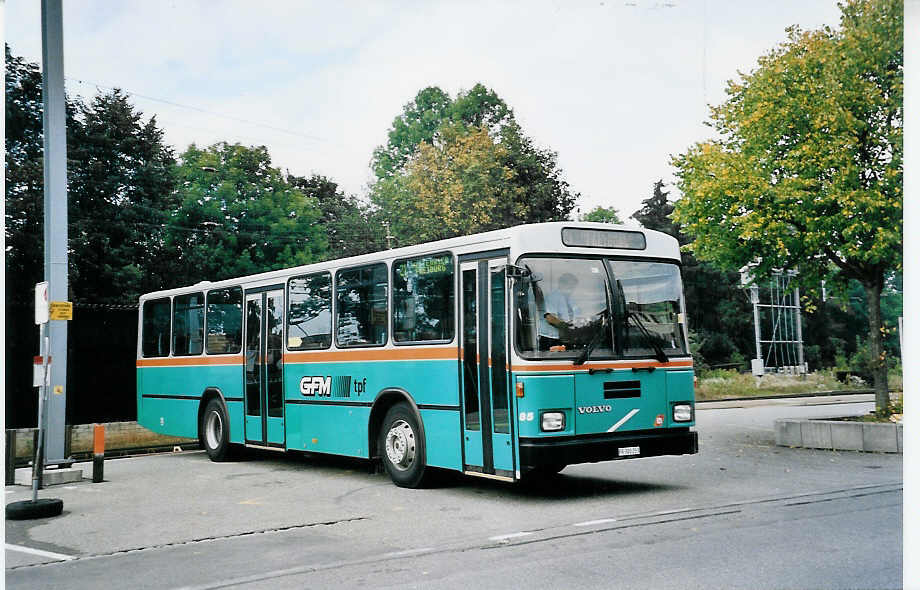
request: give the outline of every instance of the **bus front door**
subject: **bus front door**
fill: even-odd
[[[503,257],[461,262],[461,279],[462,305],[460,354],[463,415],[464,470],[474,474],[494,475],[513,478],[512,415],[510,411],[508,361],[506,265],[507,259]]]
[[[279,286],[250,291],[246,295],[245,348],[245,438],[247,443],[268,446],[284,446],[283,367],[282,355],[283,347],[284,290]]]

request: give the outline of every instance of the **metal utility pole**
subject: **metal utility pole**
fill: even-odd
[[[66,156],[66,126],[63,57],[62,6],[61,0],[41,0],[42,35],[42,61],[44,177],[44,280],[48,282],[50,301],[68,302],[68,210]],[[48,323],[48,343],[43,339],[41,346],[41,356],[51,356],[50,379],[50,394],[47,401],[46,465],[66,463],[65,450],[65,425],[67,370],[67,321],[53,320]]]
[[[761,341],[762,339],[761,332],[759,302],[759,289],[756,283],[750,287],[751,299],[753,305],[755,338],[755,346],[756,358],[751,360],[752,371],[753,375],[760,377],[764,375],[764,365],[762,356]]]

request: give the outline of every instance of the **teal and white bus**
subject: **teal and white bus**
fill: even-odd
[[[138,423],[158,433],[198,438],[212,460],[221,461],[236,446],[342,455],[381,461],[397,486],[418,487],[434,467],[508,481],[557,472],[570,464],[697,452],[692,359],[688,350],[678,242],[664,233],[596,223],[554,222],[515,227],[238,278],[149,293],[140,298],[137,358]]]

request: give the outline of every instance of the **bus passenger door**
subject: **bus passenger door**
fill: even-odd
[[[283,342],[284,295],[283,288],[273,287],[255,292],[247,291],[246,300],[245,344],[245,438],[247,443],[271,446],[284,446],[283,370],[282,350]]]
[[[513,478],[512,426],[509,395],[507,310],[508,304],[505,267],[507,259],[503,257],[461,262],[461,384],[463,407],[464,471]]]

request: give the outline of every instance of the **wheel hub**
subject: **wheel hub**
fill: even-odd
[[[208,417],[205,430],[206,436],[206,442],[209,448],[213,449],[217,449],[221,443],[223,434],[223,428],[221,416],[218,412],[211,412]]]
[[[404,471],[410,468],[415,460],[416,454],[416,444],[414,432],[409,424],[403,420],[399,420],[394,422],[387,434],[385,440],[385,450],[388,458],[392,465],[398,469]]]

